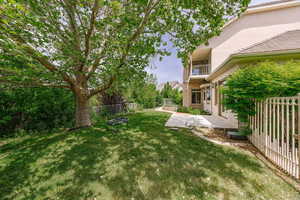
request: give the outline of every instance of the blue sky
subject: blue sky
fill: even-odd
[[[181,62],[181,60],[176,57],[176,50],[172,47],[171,43],[168,47],[172,55],[167,57],[164,57],[162,61],[159,61],[159,59],[153,59],[149,68],[147,71],[156,75],[158,83],[161,83],[169,81],[178,81],[182,82],[182,74],[183,68]],[[251,0],[251,5],[259,4],[261,3],[275,1],[273,0]]]

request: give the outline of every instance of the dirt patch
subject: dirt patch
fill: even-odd
[[[196,128],[195,127],[196,131],[200,132],[205,136],[212,139],[222,142],[227,142],[235,144],[236,143],[243,143],[245,144],[250,143],[246,140],[234,140],[229,138],[226,133],[224,129],[220,129],[206,128]]]

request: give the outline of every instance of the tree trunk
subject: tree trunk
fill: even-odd
[[[78,128],[91,126],[90,113],[89,104],[89,100],[83,96],[81,95],[75,94],[76,102],[76,111],[75,115],[76,121],[75,127]]]

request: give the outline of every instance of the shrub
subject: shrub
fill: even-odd
[[[177,112],[188,113],[189,113],[189,107],[181,106],[180,105],[177,109]]]
[[[204,111],[205,110],[191,108],[191,107],[180,106],[177,108],[177,112],[188,113],[195,115],[205,115],[209,114],[208,112]]]
[[[293,96],[300,92],[300,62],[290,61],[291,62],[281,63],[281,64],[273,62],[264,62],[254,65],[249,65],[242,68],[235,72],[232,76],[228,78],[225,85],[222,89],[225,97],[223,102],[226,108],[231,110],[236,113],[237,113],[238,117],[241,122],[248,122],[248,117],[255,114],[255,110],[254,99],[259,100],[263,100],[269,97]]]
[[[55,88],[23,88],[8,90],[2,88],[0,91],[0,129],[1,131],[0,136],[6,135],[18,129],[31,130],[48,130],[60,127],[70,127],[73,123],[74,113],[73,94],[67,90]]]

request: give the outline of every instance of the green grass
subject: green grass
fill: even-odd
[[[28,200],[33,199],[56,199],[73,200],[77,199],[118,200],[133,199],[140,200],[147,199],[151,200],[166,199],[183,200],[202,199],[206,200],[215,199],[233,200],[262,199],[283,199],[287,200],[300,199],[300,195],[294,189],[279,178],[254,157],[242,151],[215,145],[194,136],[187,130],[169,130],[163,126],[170,114],[148,111],[129,115],[129,126],[120,126],[118,130],[113,130],[100,123],[94,127],[73,132],[66,132],[44,135],[28,136],[5,140],[0,147],[0,199]]]

